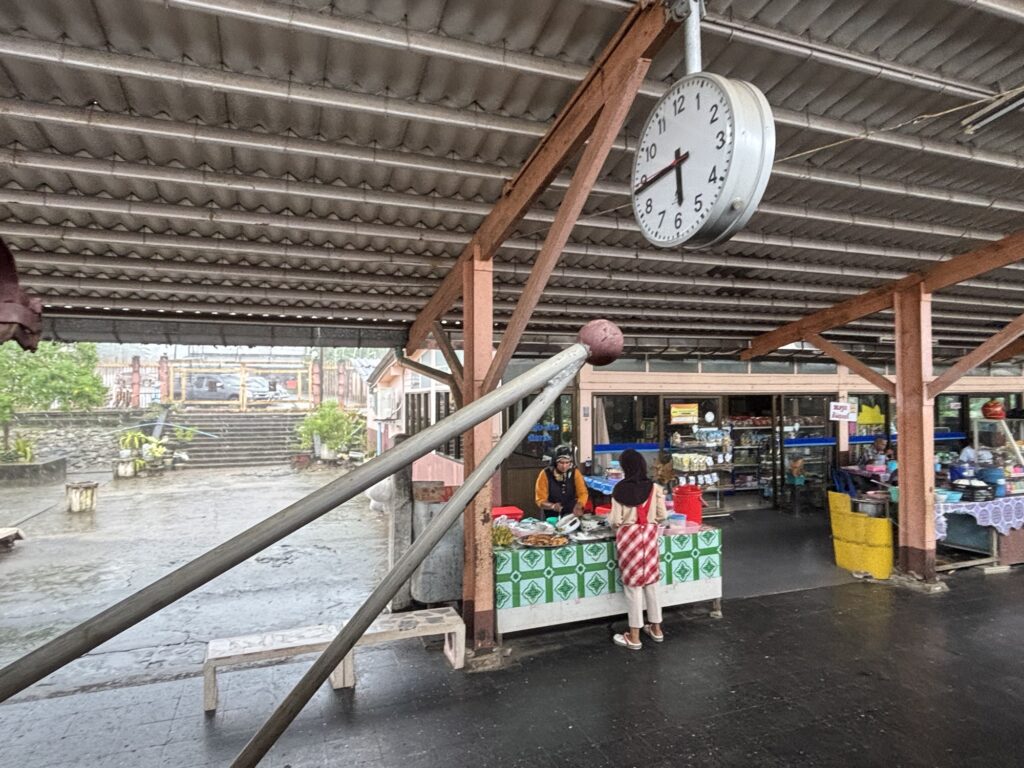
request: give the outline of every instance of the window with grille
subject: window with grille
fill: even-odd
[[[412,435],[418,433],[432,424],[430,410],[430,393],[425,392],[421,393],[406,393],[405,398],[405,434]]]
[[[435,404],[436,420],[439,421],[452,413],[455,409],[453,400],[449,392],[435,392]],[[438,448],[438,453],[457,460],[462,460],[463,456],[462,436],[457,436],[444,444]]]

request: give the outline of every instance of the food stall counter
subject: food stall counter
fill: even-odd
[[[498,632],[505,633],[626,613],[626,609],[613,539],[594,541],[575,541],[557,548],[494,548],[495,592]],[[713,611],[719,611],[722,592],[721,554],[723,533],[715,527],[690,525],[685,532],[664,534],[660,540],[661,577],[659,595],[663,607],[715,600]]]

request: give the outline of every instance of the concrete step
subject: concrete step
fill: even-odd
[[[199,442],[203,440],[214,442],[217,440],[229,439],[233,437],[246,437],[266,439],[280,439],[283,437],[293,437],[299,433],[293,429],[223,429],[216,432],[211,430],[210,434],[218,435],[214,438],[200,433],[188,442]]]
[[[224,445],[215,449],[190,449],[184,452],[190,456],[220,456],[224,454],[286,454],[290,455],[299,453],[299,450],[287,445],[268,445],[261,443],[257,445]]]
[[[239,443],[254,444],[258,443],[273,444],[289,444],[298,442],[298,437],[294,435],[279,435],[275,436],[265,435],[258,435],[254,436],[246,435],[226,435],[217,439],[209,439],[201,441],[197,440],[192,441],[186,445],[192,447],[202,446],[213,447],[233,443]]]
[[[287,465],[290,461],[291,456],[279,457],[270,456],[266,457],[254,457],[250,459],[246,459],[242,457],[231,457],[226,457],[192,460],[185,466],[198,468],[217,467],[255,466],[274,465]]]

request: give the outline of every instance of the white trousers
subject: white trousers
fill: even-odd
[[[643,625],[643,610],[645,601],[648,620],[650,624],[660,624],[662,620],[662,614],[657,592],[657,582],[644,587],[636,587],[624,586],[624,593],[627,605],[628,621],[629,627],[640,629]]]

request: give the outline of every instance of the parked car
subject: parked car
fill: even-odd
[[[240,399],[241,385],[241,376],[237,374],[197,374],[190,377],[187,393],[187,399],[195,401],[232,401]],[[270,399],[270,390],[265,380],[260,381],[258,377],[246,377],[246,397],[248,401],[266,401]]]

